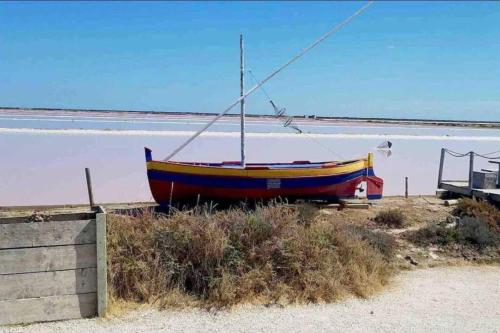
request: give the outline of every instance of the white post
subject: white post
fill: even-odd
[[[242,168],[245,168],[245,102],[244,98],[242,98],[240,102],[241,126],[241,164]],[[243,36],[244,35],[240,34],[240,97],[244,96],[244,53]]]

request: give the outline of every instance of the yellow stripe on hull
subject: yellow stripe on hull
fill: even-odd
[[[330,167],[316,168],[311,168],[295,169],[291,168],[275,169],[246,169],[226,167],[217,167],[211,166],[186,164],[179,162],[169,162],[151,161],[147,162],[147,170],[154,170],[176,172],[197,175],[231,176],[240,177],[276,178],[297,177],[324,176],[348,173],[368,168],[373,166],[373,157],[371,153],[365,158],[339,164],[331,163]]]

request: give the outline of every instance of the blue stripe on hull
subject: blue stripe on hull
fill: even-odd
[[[181,173],[168,172],[156,170],[147,170],[148,178],[152,180],[169,181],[201,186],[229,188],[260,188],[264,189],[268,188],[268,179],[280,179],[280,184],[279,188],[297,188],[312,187],[339,184],[353,179],[359,177],[367,175],[367,169],[361,170],[345,174],[328,176],[301,177],[293,178],[260,178],[225,176],[217,176],[197,175]],[[373,168],[368,168],[368,176],[374,176]]]

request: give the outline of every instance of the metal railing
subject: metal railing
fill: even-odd
[[[438,188],[441,188],[443,182],[443,174],[444,162],[446,154],[451,156],[460,158],[469,156],[468,188],[472,192],[473,186],[474,160],[476,156],[482,158],[490,160],[499,160],[500,156],[491,156],[500,152],[500,151],[497,151],[485,154],[479,154],[472,151],[465,153],[459,153],[442,147],[441,152],[439,169],[438,178]],[[497,174],[497,184],[500,177],[500,170]]]

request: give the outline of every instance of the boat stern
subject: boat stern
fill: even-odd
[[[367,184],[367,199],[373,200],[382,198],[383,190],[383,186],[384,182],[383,179],[376,176],[373,169],[374,162],[373,161],[373,153],[369,153],[367,159],[367,175],[365,176],[365,180]]]

